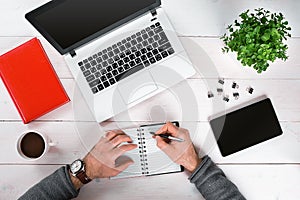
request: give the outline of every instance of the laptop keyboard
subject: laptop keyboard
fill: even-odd
[[[175,53],[160,23],[159,22],[140,31],[93,55],[79,62],[78,64],[92,91],[95,94],[107,88],[121,80]]]

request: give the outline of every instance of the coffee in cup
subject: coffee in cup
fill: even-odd
[[[20,138],[18,140],[17,145],[18,153],[24,158],[30,160],[36,160],[42,157],[48,150],[50,146],[54,146],[55,144],[48,141],[48,138],[40,133],[36,131],[26,131],[26,132],[22,134]]]

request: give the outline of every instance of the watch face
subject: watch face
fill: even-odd
[[[75,173],[81,170],[83,166],[83,165],[82,161],[78,160],[75,161],[71,164],[70,169],[72,173]]]

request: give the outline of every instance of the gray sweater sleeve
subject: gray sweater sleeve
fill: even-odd
[[[201,164],[199,166],[193,173],[189,178],[190,182],[195,184],[195,185],[199,191],[206,200],[229,200],[227,199],[234,200],[243,200],[245,199],[236,186],[230,181],[226,177],[222,170],[215,165],[211,159],[206,155],[202,160]]]
[[[69,173],[66,167],[61,167],[56,171],[52,174],[42,180],[31,188],[24,194],[18,199],[23,200],[54,200],[52,199],[58,200],[62,200],[71,199],[77,197],[79,192],[74,187],[69,175]]]

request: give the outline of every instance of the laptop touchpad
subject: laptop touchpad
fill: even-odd
[[[130,77],[129,77],[120,84],[118,86],[119,91],[124,100],[125,104],[129,104],[142,98],[158,89],[158,88],[153,79],[151,75],[148,71],[143,71],[145,72],[137,74]]]

